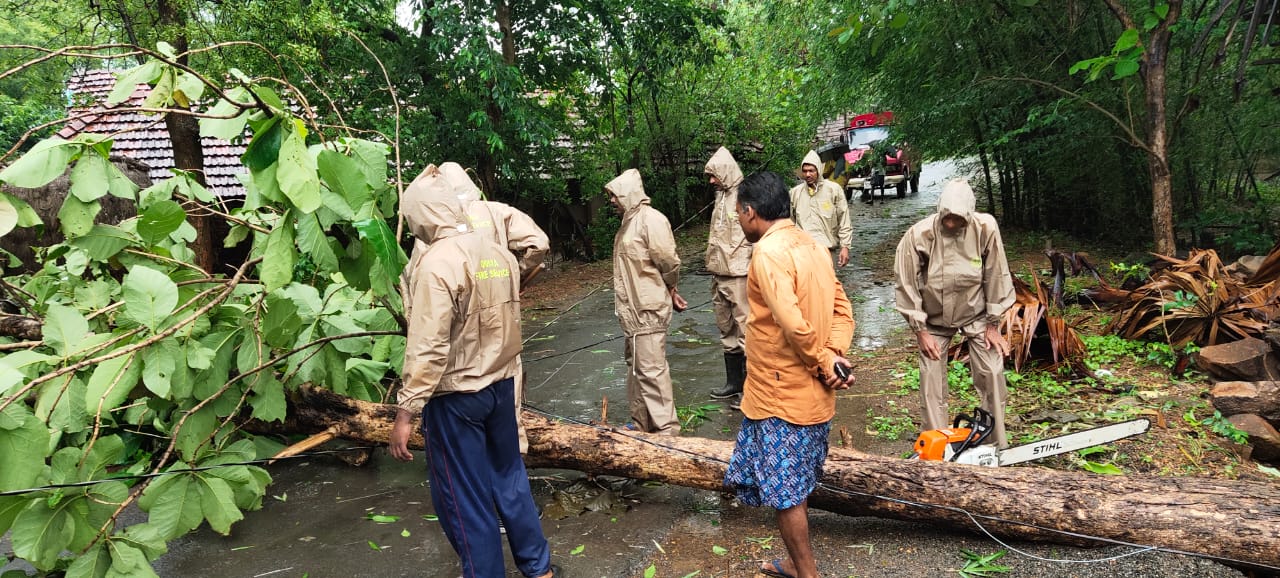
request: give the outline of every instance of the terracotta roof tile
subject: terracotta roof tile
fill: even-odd
[[[112,108],[105,105],[105,100],[114,87],[116,79],[111,72],[103,70],[91,70],[73,76],[67,83],[74,103],[92,102],[92,106],[71,107],[69,115],[90,115],[68,122],[57,134],[66,140],[82,133],[114,135],[113,152],[141,161],[149,165],[149,175],[153,181],[169,178],[174,165],[171,143],[161,117],[133,112],[112,112],[117,108],[140,106],[151,89],[146,85],[138,85],[128,100]],[[203,150],[207,185],[211,193],[222,198],[239,198],[245,195],[244,187],[234,175],[248,170],[239,162],[246,146],[204,136],[201,140]]]

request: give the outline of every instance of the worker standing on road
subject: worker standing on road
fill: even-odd
[[[854,327],[850,303],[834,273],[827,250],[787,219],[789,207],[788,191],[780,175],[766,172],[746,177],[739,188],[737,215],[745,235],[755,243],[748,273],[749,319],[746,332],[746,347],[751,354],[741,407],[744,416],[724,482],[745,505],[773,507],[789,557],[768,562],[758,569],[769,576],[818,577],[816,562],[809,543],[807,499],[819,480],[827,453],[830,422],[835,413],[835,391],[850,387],[853,376],[840,377],[852,367],[843,356],[851,343]]]
[[[476,232],[490,236],[497,244],[507,247],[517,259],[519,264],[521,287],[538,271],[549,249],[549,238],[529,215],[507,204],[483,199],[480,189],[468,175],[463,167],[455,162],[444,162],[438,168],[439,173],[458,198],[466,212],[468,223]],[[519,446],[521,455],[527,453],[527,439],[523,425],[520,421],[521,406],[523,402],[523,370],[521,359],[517,357],[515,388]],[[407,284],[409,272],[413,270],[424,253],[428,244],[416,238],[410,260],[402,277],[402,283]],[[406,308],[406,318],[411,317],[411,312]]]
[[[413,460],[408,444],[414,416],[421,413],[422,433],[426,447],[432,502],[446,536],[460,558],[463,576],[506,576],[498,519],[510,530],[506,536],[520,573],[529,578],[552,578],[560,572],[551,565],[549,545],[544,536],[518,447],[514,402],[514,378],[521,346],[520,311],[516,260],[508,249],[472,229],[461,201],[436,168],[431,165],[403,194],[400,210],[414,236],[428,245],[409,273],[405,298],[411,312],[395,421],[389,443],[392,456],[401,461]]]
[[[801,166],[802,183],[792,188],[790,192],[791,204],[791,217],[799,228],[808,233],[823,247],[829,249],[836,266],[843,267],[849,262],[849,252],[852,242],[852,223],[843,189],[838,184],[821,177],[822,163],[816,151],[810,150],[803,159]]]
[[[725,384],[711,391],[710,396],[715,399],[732,399],[731,406],[736,408],[742,394],[746,371],[745,328],[748,316],[747,289],[747,273],[752,251],[752,243],[747,240],[738,222],[736,211],[738,186],[744,176],[732,155],[726,148],[720,147],[706,164],[704,172],[716,190],[705,261],[707,270],[712,274],[711,292],[717,327],[720,334],[726,374]]]
[[[679,435],[680,427],[676,414],[671,377],[666,357],[666,338],[673,311],[682,311],[689,305],[677,290],[681,260],[669,221],[662,213],[651,207],[649,198],[644,191],[640,173],[635,169],[629,169],[604,186],[611,204],[623,219],[615,237],[613,251],[613,282],[615,294],[615,311],[626,339],[624,350],[628,366],[627,389],[631,421],[627,427],[650,433]]]
[[[958,332],[968,339],[971,375],[983,408],[994,417],[993,440],[1001,449],[1007,446],[1004,422],[1004,407],[1007,396],[1003,360],[1009,353],[1009,345],[999,330],[1001,317],[1014,302],[1015,294],[998,226],[993,216],[977,212],[974,194],[966,179],[955,179],[945,185],[939,198],[937,212],[921,220],[908,229],[898,245],[895,261],[896,289],[896,308],[904,317],[917,339],[919,350],[920,387],[923,403],[925,431],[949,426],[947,407],[948,387],[948,349],[953,336]]]

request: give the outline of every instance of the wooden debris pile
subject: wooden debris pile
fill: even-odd
[[[1276,244],[1255,271],[1230,273],[1213,250],[1192,250],[1185,260],[1157,254],[1159,268],[1154,268],[1147,283],[1129,292],[1128,297],[1118,304],[1117,313],[1106,330],[1129,339],[1153,339],[1170,343],[1177,350],[1190,343],[1206,346],[1260,336],[1280,315],[1280,244]]]

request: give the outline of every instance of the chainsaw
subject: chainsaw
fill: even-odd
[[[980,408],[975,408],[973,419],[963,414],[956,417],[951,428],[938,429],[922,432],[914,444],[915,455],[911,459],[942,461],[993,467],[1011,465],[1095,446],[1143,434],[1150,428],[1150,420],[1142,418],[1121,422],[1045,439],[1029,444],[999,450],[992,444],[983,444],[993,431],[994,420],[990,413]]]

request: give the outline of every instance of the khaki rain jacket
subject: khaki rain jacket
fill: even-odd
[[[659,211],[651,207],[649,198],[644,192],[640,173],[634,169],[629,169],[606,185],[604,190],[617,197],[624,210],[623,220],[615,238],[613,249],[613,282],[615,294],[615,312],[626,335],[630,336],[662,332],[668,329],[672,313],[670,289],[677,286],[681,261],[668,219]]]
[[[808,233],[823,247],[829,249],[850,248],[852,241],[852,225],[843,189],[836,183],[822,177],[823,162],[815,151],[810,150],[800,165],[813,165],[818,171],[818,180],[812,189],[804,181],[790,191],[793,219],[798,227]]]
[[[730,152],[722,146],[713,155],[706,165],[704,173],[716,177],[721,183],[716,192],[715,204],[712,214],[705,262],[708,270],[714,275],[736,277],[747,276],[753,246],[746,238],[738,221],[736,208],[738,187],[743,178],[741,170]]]
[[[407,189],[401,201],[401,212],[415,237],[427,245],[408,271],[405,299],[409,325],[398,405],[416,414],[431,397],[449,393],[479,391],[500,380],[514,377],[521,345],[521,335],[516,258],[487,235],[474,233],[460,200],[435,166],[429,166]]]
[[[990,323],[998,323],[1001,316],[1014,302],[1015,295],[999,229],[994,216],[977,212],[974,193],[966,181],[958,179],[945,184],[939,199],[937,212],[914,224],[904,235],[897,248],[895,263],[897,309],[914,332],[936,328],[979,333]],[[945,235],[940,219],[954,213],[966,219],[966,226],[955,236]]]

